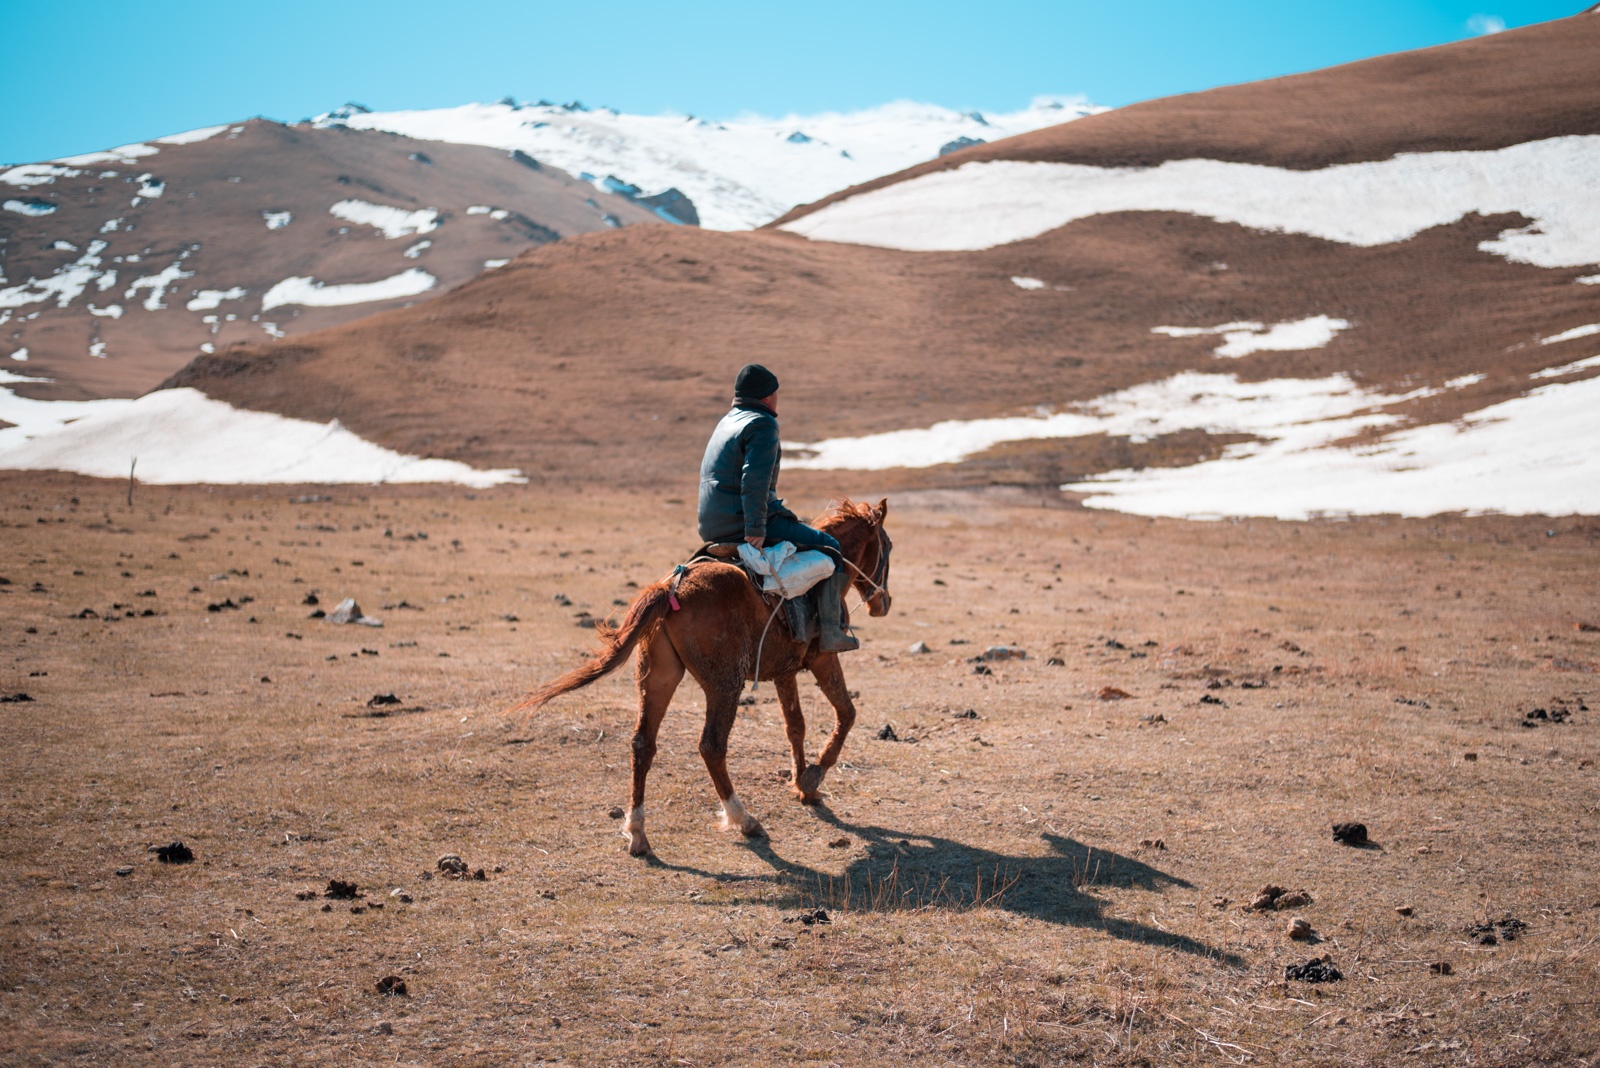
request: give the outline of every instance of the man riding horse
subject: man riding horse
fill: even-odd
[[[839,560],[840,544],[833,536],[801,522],[776,494],[781,452],[777,407],[778,378],[760,364],[748,364],[736,375],[733,406],[713,430],[702,461],[698,501],[699,536],[709,543],[748,543],[756,548],[788,541],[799,549],[820,548]],[[837,566],[834,574],[825,581],[817,595],[820,652],[854,651],[860,644],[842,624],[842,599],[850,582],[843,566]]]
[[[764,368],[752,364],[739,372],[733,409],[720,421],[705,454],[699,500],[700,535],[708,542],[762,545],[780,540],[832,552],[839,569],[821,590],[821,636],[809,640],[786,625],[772,628],[779,614],[740,567],[715,553],[679,566],[667,577],[640,589],[617,624],[596,623],[600,647],[590,659],[529,694],[509,711],[532,713],[553,699],[596,682],[624,664],[635,649],[639,712],[632,741],[632,794],[622,829],[633,855],[649,854],[644,808],[646,780],[656,755],[658,733],[681,680],[690,675],[706,694],[706,714],[699,749],[723,809],[723,826],[753,837],[765,833],[737,796],[727,766],[728,742],[746,680],[772,680],[782,712],[793,761],[790,786],[801,803],[817,804],[825,776],[838,761],[857,714],[837,652],[858,648],[843,625],[843,591],[854,587],[871,617],[887,616],[893,602],[888,588],[892,540],[885,528],[887,498],[874,505],[841,498],[807,526],[775,496],[780,451],[776,407],[777,378]],[[834,727],[813,763],[806,757],[806,723],[796,679],[800,671],[809,671],[836,714]]]

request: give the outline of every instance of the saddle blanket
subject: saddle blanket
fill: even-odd
[[[764,592],[779,592],[786,601],[799,597],[833,574],[836,568],[834,561],[825,553],[814,550],[798,550],[792,543],[786,541],[776,543],[759,550],[745,542],[738,546],[739,557],[748,569],[761,577]]]

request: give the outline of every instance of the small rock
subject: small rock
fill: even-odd
[[[1467,752],[1463,754],[1463,759],[1469,762],[1476,762],[1478,759],[1478,753],[1474,752]]]
[[[1447,976],[1453,974],[1453,965],[1448,961],[1437,961],[1429,964],[1429,970],[1431,974],[1441,976]]]
[[[366,707],[373,708],[398,705],[401,704],[401,700],[393,693],[376,694],[366,702]]]
[[[337,879],[330,879],[324,894],[328,898],[344,900],[352,900],[360,896],[357,884]]]
[[[1274,907],[1281,910],[1286,909],[1300,908],[1312,903],[1312,897],[1303,890],[1294,890],[1285,894],[1275,902]]]
[[[615,806],[610,809],[608,814],[611,819],[616,820],[624,818],[625,812],[621,806]]]
[[[390,975],[380,978],[376,983],[376,988],[379,995],[402,997],[408,996],[408,988],[405,980],[398,976]]]
[[[1004,661],[1016,659],[1027,659],[1027,652],[1019,647],[1004,645],[988,647],[981,655],[984,661]]]
[[[1101,688],[1097,695],[1099,700],[1104,701],[1108,701],[1130,699],[1133,695],[1119,688],[1107,685]]]
[[[927,654],[933,652],[925,641],[917,641],[907,648],[907,652],[911,654]]]
[[[459,876],[464,875],[469,871],[469,867],[459,855],[451,853],[440,856],[436,863],[437,869],[445,873]]]
[[[1314,937],[1314,932],[1310,923],[1303,918],[1295,917],[1289,921],[1286,930],[1288,937],[1293,940],[1308,941]]]
[[[875,737],[879,740],[888,741],[898,741],[899,739],[892,725],[887,723],[877,732]]]
[[[993,671],[986,663],[977,663],[973,669],[971,674],[983,676],[993,676]]]
[[[133,866],[123,866],[115,869],[115,874],[118,876],[125,877],[131,875],[135,869]]]
[[[1414,907],[1410,905],[1396,906],[1394,912],[1403,917],[1410,917],[1414,915],[1415,911]]]
[[[381,620],[365,615],[356,601],[352,598],[345,598],[334,609],[323,617],[325,622],[332,624],[351,624],[378,627],[383,626]],[[314,612],[313,618],[317,617]]]
[[[1051,656],[1045,662],[1045,666],[1057,667],[1061,667],[1065,666],[1065,662],[1061,657]]]
[[[973,709],[970,708],[960,712],[954,713],[953,718],[959,719],[974,720],[979,719],[979,714]]]
[[[167,845],[151,847],[150,851],[155,853],[160,863],[177,864],[191,863],[194,859],[194,855],[191,849],[180,840]]]
[[[1367,828],[1364,824],[1356,822],[1334,823],[1332,831],[1334,840],[1348,845],[1357,846],[1367,845],[1369,841]]]
[[[829,848],[847,848],[852,844],[851,839],[847,836],[842,836],[827,843]]]
[[[0,704],[13,703],[27,703],[35,701],[30,695],[24,692],[18,692],[8,695],[0,695]]]
[[[1162,838],[1148,838],[1141,840],[1140,845],[1143,848],[1165,851],[1167,848]]]

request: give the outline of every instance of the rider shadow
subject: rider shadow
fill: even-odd
[[[1169,887],[1192,889],[1192,884],[1125,855],[1093,848],[1061,834],[1042,834],[1049,851],[1041,856],[1012,856],[933,835],[911,834],[879,826],[848,822],[821,804],[811,810],[825,823],[865,844],[865,855],[854,860],[836,876],[780,857],[767,838],[748,840],[748,848],[771,866],[785,895],[767,902],[781,908],[841,908],[864,913],[930,908],[962,911],[976,907],[995,908],[1054,924],[1099,930],[1121,940],[1168,948],[1241,967],[1244,962],[1238,956],[1192,938],[1105,914],[1106,901],[1092,893],[1094,887],[1123,887],[1158,892]]]

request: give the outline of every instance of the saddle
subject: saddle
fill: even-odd
[[[705,543],[675,570],[670,590],[675,600],[679,581],[694,564],[712,562],[736,565],[765,601],[780,595],[765,592],[762,577],[746,565],[738,553],[739,542]],[[787,626],[794,641],[807,645],[819,635],[819,616],[816,599],[826,583],[820,583],[805,594],[788,600],[781,600],[780,616]],[[839,555],[826,547],[808,546],[831,557],[839,568],[844,568]]]

